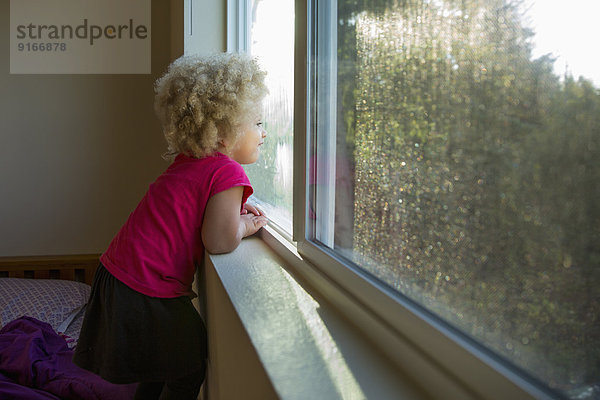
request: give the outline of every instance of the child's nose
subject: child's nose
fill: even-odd
[[[263,127],[262,129],[262,138],[265,138],[267,136],[267,132]]]

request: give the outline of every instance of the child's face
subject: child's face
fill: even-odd
[[[258,117],[251,120],[243,126],[242,133],[233,147],[230,156],[240,164],[251,164],[257,161],[259,154],[259,148],[263,143],[267,133],[263,127],[261,118]]]

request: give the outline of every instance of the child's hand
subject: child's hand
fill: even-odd
[[[243,238],[254,234],[262,227],[267,225],[268,219],[263,215],[256,215],[252,213],[247,213],[240,216],[240,224],[244,226],[245,234],[244,232]]]
[[[255,215],[256,216],[265,216],[266,218],[266,214],[259,208],[253,205],[246,203],[245,203],[242,211],[241,214],[246,214],[250,213]]]

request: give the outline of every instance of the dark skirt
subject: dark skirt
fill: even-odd
[[[95,276],[80,335],[73,360],[78,366],[95,373],[110,382],[120,384],[138,382],[153,382],[174,380],[195,373],[203,368],[207,354],[206,329],[201,317],[193,306],[189,297],[165,298],[150,297],[133,290],[115,278],[100,264]]]

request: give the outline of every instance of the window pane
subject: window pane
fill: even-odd
[[[600,104],[600,64],[591,44],[599,35],[596,2],[480,0],[382,0],[362,2],[338,0],[337,10],[320,9],[317,28],[316,97],[313,125],[317,127],[309,168],[311,238],[332,248],[348,260],[417,302],[550,386],[574,398],[598,398],[600,377]],[[327,30],[335,26],[335,36]]]
[[[266,99],[263,119],[268,135],[262,148],[260,158],[256,163],[245,168],[255,190],[254,195],[269,218],[286,230],[291,232],[293,144],[293,70],[294,47],[294,0],[251,0],[251,8],[250,53],[258,58],[260,64],[268,73],[266,80],[270,93]]]

